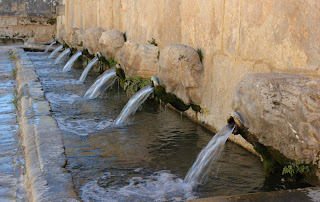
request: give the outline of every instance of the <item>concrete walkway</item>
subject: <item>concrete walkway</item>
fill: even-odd
[[[6,46],[0,46],[0,201],[27,201],[27,195],[24,186],[24,167],[25,167],[23,154],[20,141],[21,141],[18,129],[17,114],[17,110],[13,101],[17,98],[15,91],[15,79],[13,75],[15,66],[11,60],[9,55],[10,47]]]

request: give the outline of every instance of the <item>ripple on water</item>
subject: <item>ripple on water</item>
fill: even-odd
[[[46,93],[46,97],[49,101],[50,103],[58,105],[63,104],[69,104],[71,105],[78,100],[82,99],[81,98],[81,97],[75,94],[66,94],[62,95],[51,92],[47,92],[49,93]]]
[[[192,190],[192,184],[184,183],[182,179],[179,178],[175,175],[171,174],[167,171],[158,171],[147,177],[132,177],[128,179],[123,175],[117,176],[110,173],[106,173],[98,179],[94,181],[88,183],[81,188],[82,196],[81,194],[81,199],[86,202],[87,201],[182,201],[189,200],[197,198],[196,194]],[[139,169],[136,170],[137,176],[139,173]]]
[[[81,136],[87,136],[91,133],[93,133],[97,131],[95,129],[101,130],[107,127],[109,126],[107,125],[112,125],[113,121],[111,120],[106,120],[100,121],[92,119],[73,119],[69,117],[69,118],[56,117],[56,119],[61,130]]]

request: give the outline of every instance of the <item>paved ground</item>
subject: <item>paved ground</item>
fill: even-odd
[[[20,142],[20,135],[18,130],[17,115],[17,110],[13,102],[16,98],[15,87],[15,80],[13,75],[14,71],[14,63],[10,60],[9,49],[11,47],[6,47],[0,46],[0,201],[26,201],[26,194],[23,183],[24,181],[24,158]]]

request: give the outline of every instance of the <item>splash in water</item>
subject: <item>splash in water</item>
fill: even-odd
[[[55,41],[53,42],[48,46],[44,52],[45,53],[47,53],[52,46],[57,42]]]
[[[97,56],[93,58],[86,67],[83,72],[79,80],[80,82],[84,82],[85,79],[89,71],[93,66],[99,59],[99,57]]]
[[[197,159],[193,165],[188,172],[184,180],[185,183],[194,183],[192,184],[202,183],[205,179],[206,175],[212,166],[213,162],[217,159],[222,150],[223,150],[225,143],[235,127],[232,123],[232,125],[228,125],[223,128],[212,138],[208,144],[200,153],[197,158]]]
[[[48,57],[49,58],[54,58],[57,53],[61,50],[63,49],[63,45],[61,45],[57,47]]]
[[[81,53],[83,52],[79,51],[75,53],[66,64],[63,69],[62,71],[64,72],[69,71],[71,71],[69,70],[73,67],[72,66],[74,63],[78,58],[79,57],[83,54]]]
[[[86,98],[92,99],[96,98],[106,90],[110,87],[112,86],[116,79],[117,74],[116,76],[115,68],[111,68],[103,73],[103,74],[99,76],[92,86],[88,89],[84,96]]]
[[[126,180],[123,175],[113,175],[110,173],[105,173],[103,176],[96,180],[88,183],[83,187],[81,189],[82,193],[81,195],[81,199],[86,202],[89,201],[182,201],[194,199],[196,198],[196,194],[192,190],[191,184],[187,184],[183,182],[183,180],[172,174],[167,171],[159,171],[145,178],[138,176],[130,178]],[[136,169],[137,176],[139,173],[139,169]],[[134,173],[130,175],[135,175]]]
[[[122,110],[115,122],[116,125],[124,125],[128,123],[129,116],[134,114],[137,110],[140,105],[145,101],[154,90],[155,89],[151,86],[153,85],[150,85],[146,86],[140,90],[135,94],[133,96],[128,102]]]
[[[54,63],[55,64],[56,64],[60,63],[65,56],[66,56],[70,53],[70,49],[68,48],[69,49],[65,49],[57,58]]]

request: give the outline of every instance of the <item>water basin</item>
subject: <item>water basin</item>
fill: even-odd
[[[195,187],[182,181],[197,157],[200,151],[205,147],[212,137],[213,133],[178,113],[160,105],[153,101],[146,101],[135,115],[128,126],[115,126],[114,121],[117,117],[129,99],[124,91],[118,88],[117,81],[109,91],[95,99],[89,99],[83,98],[86,91],[93,83],[97,75],[90,71],[85,83],[77,82],[83,70],[81,62],[77,62],[69,72],[61,72],[63,65],[49,65],[46,56],[38,53],[28,53],[36,67],[40,79],[43,84],[47,99],[50,101],[54,117],[57,121],[63,133],[66,152],[68,160],[67,168],[72,174],[76,191],[83,201],[108,201],[112,199],[120,201],[179,201],[196,198],[210,197],[220,195],[232,195],[274,190],[287,188],[280,179],[274,180],[265,177],[262,164],[259,158],[231,142],[227,142],[224,149],[209,173],[209,177],[202,185]]]

